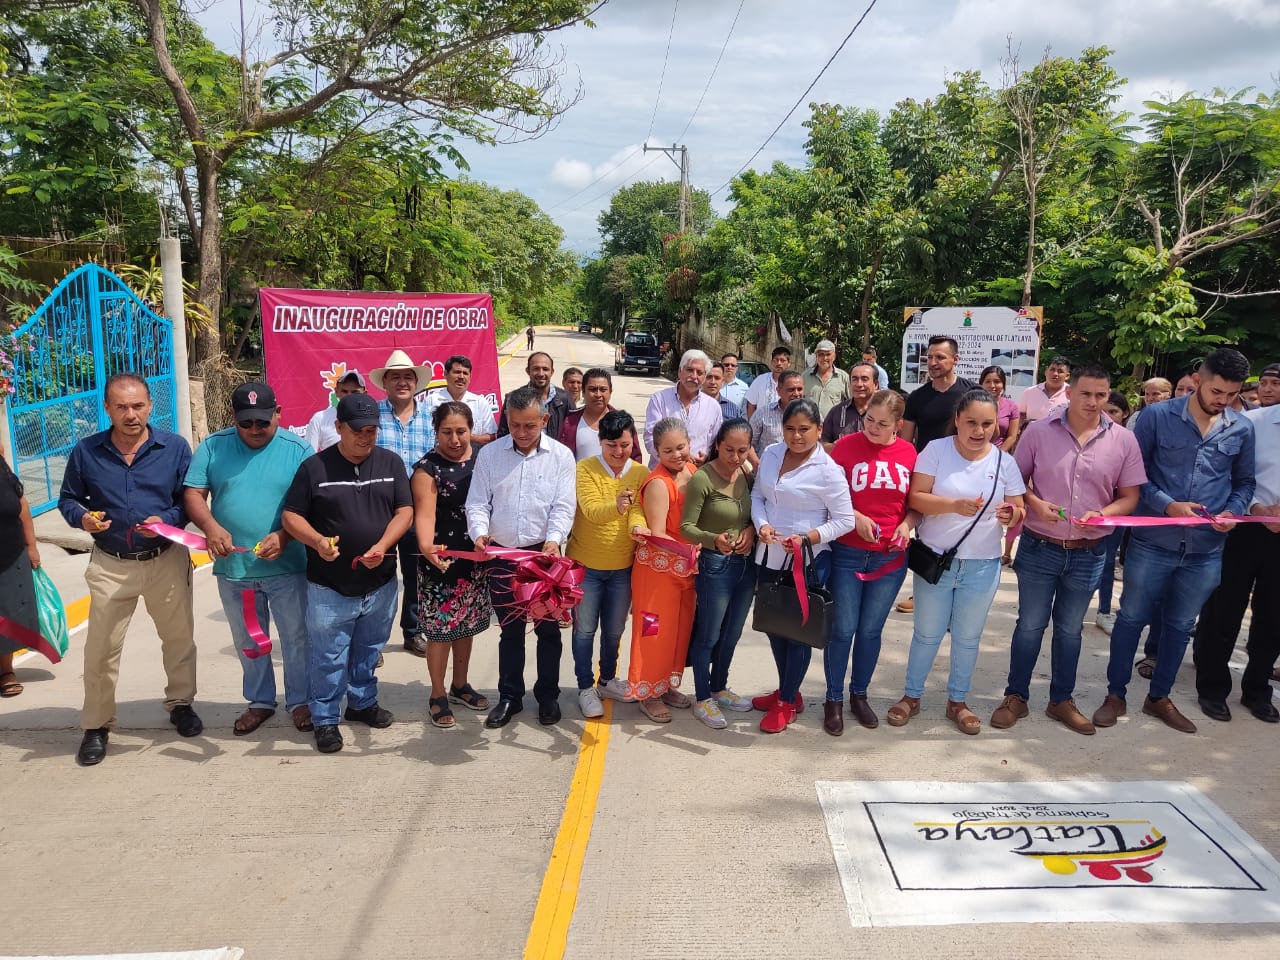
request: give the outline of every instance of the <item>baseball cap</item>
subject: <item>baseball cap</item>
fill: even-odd
[[[370,426],[378,426],[380,422],[380,413],[378,403],[367,394],[357,393],[343,397],[338,403],[335,414],[335,420],[357,430]]]
[[[354,379],[361,388],[366,388],[366,382],[364,376],[357,370],[354,369],[347,372],[344,376],[339,379],[338,383],[344,383],[350,380]]]
[[[818,342],[815,347],[815,352],[821,352],[826,351],[835,352],[836,348],[834,343],[828,339],[823,339]]]
[[[1280,379],[1280,363],[1274,363],[1266,366],[1261,373],[1259,379],[1270,377]]]
[[[250,381],[236,388],[232,396],[232,405],[236,420],[243,424],[253,420],[270,420],[276,412],[277,402],[274,392],[266,383],[259,381]]]

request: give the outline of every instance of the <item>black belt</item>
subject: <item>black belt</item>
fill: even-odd
[[[154,559],[162,554],[172,546],[172,542],[166,540],[162,544],[147,550],[137,551],[119,552],[97,545],[97,549],[118,559],[141,561]]]
[[[1094,548],[1100,545],[1105,538],[1092,539],[1088,538],[1063,539],[1047,537],[1025,528],[1024,533],[1043,542],[1051,544],[1065,550],[1084,549]]]

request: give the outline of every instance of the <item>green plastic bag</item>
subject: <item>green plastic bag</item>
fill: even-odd
[[[57,657],[51,656],[49,650],[43,649],[39,651],[55,663],[61,660],[69,648],[69,638],[65,610],[60,596],[52,579],[41,566],[32,570],[36,599],[40,634]]]

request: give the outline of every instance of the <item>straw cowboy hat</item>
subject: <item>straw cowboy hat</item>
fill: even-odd
[[[389,356],[383,367],[376,368],[370,371],[369,378],[378,388],[385,390],[383,379],[386,372],[393,370],[411,370],[415,373],[418,389],[426,388],[430,381],[430,372],[426,367],[413,364],[409,356],[402,350],[396,349]]]

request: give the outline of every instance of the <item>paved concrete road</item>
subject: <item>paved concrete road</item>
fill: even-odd
[[[60,667],[29,659],[20,669],[27,693],[0,703],[0,856],[10,888],[0,954],[115,952],[241,945],[249,960],[516,957],[523,953],[566,803],[584,792],[572,783],[582,737],[567,648],[562,664],[564,722],[545,729],[527,712],[501,732],[484,731],[481,716],[460,711],[458,729],[441,732],[425,722],[425,664],[392,645],[381,673],[382,701],[400,721],[382,732],[344,726],[346,750],[324,757],[279,714],[252,736],[233,737],[230,724],[241,709],[239,671],[208,571],[195,573],[203,737],[177,738],[160,706],[158,640],[145,615],[134,621],[121,668],[119,727],[103,765],[86,771],[75,766],[80,698],[80,637]],[[1244,714],[1226,726],[1199,717],[1189,662],[1173,694],[1202,732],[1184,737],[1137,713],[1091,739],[1073,734],[1043,717],[1047,653],[1033,689],[1033,715],[1011,731],[964,737],[942,719],[945,647],[931,678],[922,714],[908,726],[825,736],[820,727],[821,663],[816,657],[803,691],[813,706],[781,736],[762,736],[748,715],[713,733],[682,711],[669,726],[651,725],[629,704],[615,710],[580,883],[554,884],[542,903],[576,903],[565,956],[573,958],[910,956],[1157,957],[1274,957],[1280,941],[1275,926],[1054,924],[851,930],[813,784],[818,779],[1043,780],[1187,780],[1203,791],[1274,855],[1280,854],[1280,732]],[[985,721],[1000,698],[1016,598],[1013,576],[1007,572],[988,625],[970,703]],[[911,619],[892,614],[871,699],[881,715],[901,691]],[[539,330],[537,347],[550,350],[558,368],[611,363],[612,348],[585,334]],[[743,694],[773,689],[776,677],[764,637],[749,631],[738,648],[732,683]],[[1107,640],[1087,627],[1077,699],[1090,711],[1103,695]],[[616,377],[614,403],[640,417],[656,378]],[[492,696],[496,676],[495,629],[478,640],[472,676]],[[502,367],[504,389],[523,382],[524,347]],[[66,597],[75,597],[78,559],[56,562]]]

